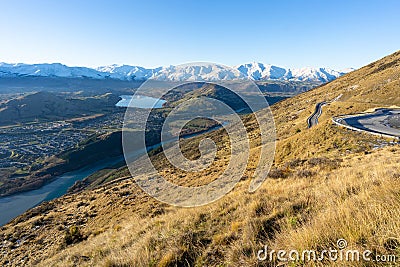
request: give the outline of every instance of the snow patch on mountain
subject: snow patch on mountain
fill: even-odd
[[[59,63],[45,64],[26,64],[20,63],[14,64],[0,63],[0,76],[34,76],[57,77],[88,77],[90,78],[101,79],[105,77],[102,74],[95,70],[90,68],[82,67],[69,67],[65,65]]]
[[[184,65],[164,67],[154,74],[152,78],[157,80],[180,81],[212,81],[225,80],[244,79],[248,78],[244,74],[237,70],[231,68],[227,68],[221,65],[209,64],[201,64],[197,65],[187,64],[189,65]]]
[[[287,72],[287,70],[283,68],[268,64],[269,65],[265,65],[261,63],[254,62],[241,65],[240,65],[233,67],[237,69],[245,75],[254,80],[261,80],[278,79],[282,79],[285,75]]]
[[[355,69],[348,69],[341,71],[337,71],[327,68],[313,68],[309,67],[305,68],[292,69],[279,67],[272,65],[265,65],[261,63],[253,62],[236,66],[234,67],[237,69],[248,77],[254,80],[282,80],[305,81],[315,81],[326,82],[331,81],[349,72]]]
[[[299,81],[319,81],[324,82],[331,81],[345,74],[328,68],[316,68],[306,67],[308,68],[303,68],[295,69],[291,70],[291,77],[287,78]]]
[[[148,69],[139,66],[135,66],[123,65],[113,64],[113,65],[98,67],[96,70],[109,76],[107,76],[107,77],[115,79],[126,80],[145,80],[150,78],[157,72],[162,68]]]

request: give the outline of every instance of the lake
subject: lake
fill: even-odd
[[[126,107],[145,108],[162,108],[163,104],[167,101],[160,99],[147,96],[137,95],[122,95],[119,97],[123,98],[116,104],[116,106],[121,107]]]

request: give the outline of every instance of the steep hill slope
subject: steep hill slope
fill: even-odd
[[[256,165],[256,157],[259,153],[259,131],[252,115],[245,117],[251,144],[251,161],[241,181],[232,192],[220,200],[206,206],[187,209],[173,207],[157,202],[138,188],[125,168],[113,170],[104,175],[115,180],[99,187],[63,197],[42,205],[22,215],[1,229],[0,263],[12,265],[67,266],[76,265],[99,266],[243,266],[274,265],[280,263],[276,258],[271,262],[258,262],[257,252],[266,245],[272,249],[320,250],[335,247],[338,238],[347,239],[349,249],[370,249],[374,255],[387,254],[400,255],[400,225],[398,219],[400,212],[400,147],[384,139],[339,128],[331,123],[331,116],[365,111],[372,108],[386,106],[400,106],[400,51],[318,88],[278,103],[272,107],[276,125],[278,139],[274,166],[262,187],[253,194],[247,192],[249,182]],[[200,185],[213,180],[227,165],[229,154],[226,148],[218,154],[211,171],[185,175],[169,166],[162,154],[154,154],[154,162],[168,179],[183,185]],[[338,99],[324,108],[318,125],[308,130],[306,120],[314,110],[316,102]],[[199,138],[182,142],[183,153],[189,156],[196,156]],[[206,134],[222,147],[229,147],[228,139],[222,130]],[[379,266],[377,262],[350,262],[355,266]],[[348,263],[324,261],[323,265],[343,266]],[[314,266],[314,261],[293,264]]]

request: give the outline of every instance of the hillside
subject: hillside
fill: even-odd
[[[79,98],[74,99],[62,97],[50,92],[41,91],[39,92],[29,94],[13,99],[0,102],[0,125],[20,123],[36,121],[47,121],[60,120],[77,117],[82,117],[86,115],[91,115],[102,112],[115,107],[115,105],[120,99],[119,97],[111,94],[105,94],[100,96]]]
[[[276,104],[272,107],[278,139],[274,165],[267,180],[255,193],[249,193],[247,189],[256,165],[259,152],[259,133],[253,115],[247,115],[244,119],[249,134],[251,146],[251,160],[241,181],[228,195],[209,205],[193,208],[177,208],[160,203],[144,193],[130,177],[126,168],[106,170],[98,176],[109,182],[43,204],[27,212],[1,228],[0,265],[76,266],[257,266],[261,265],[272,266],[279,263],[276,259],[271,263],[257,261],[256,253],[266,245],[272,249],[320,249],[335,247],[337,239],[344,238],[348,243],[348,248],[362,250],[369,249],[376,255],[400,254],[400,224],[398,219],[400,212],[400,147],[391,140],[381,139],[371,135],[352,132],[335,126],[331,121],[332,116],[361,112],[377,107],[400,106],[400,51],[324,85]],[[200,185],[212,181],[226,167],[230,157],[227,148],[218,153],[211,170],[186,175],[169,167],[161,153],[153,155],[154,163],[168,179],[182,185]],[[307,130],[306,118],[312,114],[318,102],[338,99],[324,108],[317,126]],[[189,157],[197,157],[199,137],[182,141],[182,152]],[[219,147],[229,147],[227,137],[222,129],[205,134],[214,140]],[[372,262],[351,262],[351,266],[382,266]],[[343,266],[343,262],[322,262],[325,265]],[[313,262],[304,262],[293,266],[308,265],[313,267]]]

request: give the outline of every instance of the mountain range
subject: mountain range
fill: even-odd
[[[201,81],[206,80],[211,81],[222,80],[245,79],[250,79],[258,81],[269,80],[292,81],[315,81],[325,83],[333,80],[353,70],[349,69],[338,71],[327,68],[310,68],[312,67],[293,69],[280,67],[268,64],[254,62],[235,66],[229,69],[221,65],[209,64],[196,64],[161,67],[151,69],[138,66],[122,65],[115,64],[96,68],[80,67],[71,67],[58,63],[30,64],[18,63],[14,64],[6,63],[0,63],[0,77],[23,77],[27,76],[80,78],[103,79],[112,79],[128,81],[135,80],[146,80],[150,78],[158,80],[164,80],[181,81],[185,80],[194,81]]]

